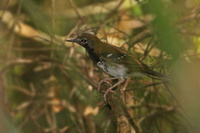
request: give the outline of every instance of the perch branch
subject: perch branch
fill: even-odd
[[[111,107],[111,111],[112,110],[117,122],[117,132],[120,133],[140,133],[140,130],[139,129],[133,121],[129,121],[129,115],[127,110],[123,102],[118,94],[119,93],[108,93],[107,98],[107,102],[110,107]],[[105,92],[108,87],[108,86],[103,83],[101,86],[101,94],[104,95],[104,90]],[[132,129],[131,127],[132,125]]]

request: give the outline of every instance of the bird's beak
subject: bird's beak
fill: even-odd
[[[71,42],[80,43],[80,39],[75,38],[71,38],[73,39],[65,40],[67,42]]]
[[[68,42],[77,42],[77,39],[73,38],[74,39],[66,40]]]

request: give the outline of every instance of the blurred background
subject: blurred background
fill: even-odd
[[[122,48],[133,54],[154,70],[170,77],[171,79],[170,83],[148,77],[131,79],[123,96],[118,98],[124,100],[124,104],[129,115],[128,120],[134,121],[137,128],[143,133],[199,133],[200,129],[199,125],[200,121],[200,24],[200,0],[80,0],[0,0],[0,119],[0,133],[96,133],[109,133],[118,131],[115,114],[113,116],[113,109],[105,103],[103,97],[97,90],[97,86],[100,80],[108,76],[96,67],[91,61],[83,48],[76,44],[66,43],[65,40],[75,36],[83,32],[92,33],[98,36],[101,40]],[[129,130],[134,133],[134,127]]]

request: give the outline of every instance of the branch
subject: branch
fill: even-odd
[[[146,30],[140,33],[133,38],[129,41],[126,43],[129,44],[129,49],[133,47],[136,43],[140,42],[145,39],[152,36],[152,30],[151,32],[148,28],[148,30]]]
[[[66,40],[66,38],[65,36],[61,36],[55,35],[55,39],[52,40],[51,36],[41,31],[35,29],[29,25],[24,23],[24,22],[18,20],[17,22],[19,23],[15,24],[16,18],[8,11],[3,12],[5,11],[0,10],[0,17],[4,12],[4,14],[1,21],[7,25],[8,29],[13,29],[16,34],[23,37],[32,39],[38,42],[40,42],[44,44],[52,44],[59,45],[63,44],[67,47],[71,47],[72,45],[72,43],[67,43],[63,40]],[[161,51],[159,49],[155,48],[153,48],[149,54],[151,56],[159,57]],[[140,41],[141,37],[141,35],[138,35],[127,43],[132,44],[134,44]],[[143,54],[144,52],[142,48],[141,48],[139,44],[135,44],[137,45],[134,45],[134,49],[136,53],[140,53]],[[77,24],[72,31],[75,29],[77,29],[77,26],[80,25],[80,22],[77,22]],[[75,45],[72,47],[80,47],[79,45]],[[117,39],[115,37],[111,37],[113,38],[109,40]],[[148,34],[149,30],[148,32],[147,30],[145,34]],[[142,37],[142,41],[144,38],[145,37]],[[71,34],[71,33],[72,32],[68,33]],[[118,38],[117,38],[118,40],[120,39]],[[123,40],[119,41],[122,42],[122,41]],[[68,38],[68,35],[67,36]]]
[[[73,2],[71,1],[73,0],[68,0],[70,4],[74,10],[80,20],[84,23],[85,22],[83,18],[81,16],[77,8]]]
[[[78,11],[74,13],[74,9],[71,9],[59,12],[59,10],[57,11],[57,15],[64,17],[69,18],[77,17],[77,13],[78,12],[81,17],[86,16],[100,14],[105,14],[116,9],[120,3],[119,3],[115,1],[113,1],[109,2],[100,4],[95,4],[83,7],[84,8],[79,8],[75,9]],[[123,4],[123,6],[119,7],[119,10],[129,9],[129,8],[134,6],[137,5],[138,5],[138,3],[134,1],[130,1],[127,5],[127,3]],[[48,12],[50,12],[49,10]]]
[[[133,121],[129,121],[130,115],[129,115],[127,110],[126,107],[118,94],[119,93],[113,93],[111,92],[107,94],[107,102],[113,112],[117,122],[117,132],[120,133],[140,133],[140,130],[139,129]],[[102,84],[101,87],[101,94],[104,95],[104,93],[107,89],[109,87],[105,84]],[[114,89],[116,89],[115,87]],[[132,129],[131,127],[132,125]]]

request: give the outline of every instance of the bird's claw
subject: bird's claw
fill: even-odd
[[[116,93],[115,91],[111,90],[107,89],[109,90],[103,91],[104,93],[104,99],[106,103],[106,97],[109,92]]]
[[[101,80],[98,86],[98,92],[100,89],[100,87],[103,82],[104,82],[110,85],[111,87],[112,85],[107,79],[105,80]]]

